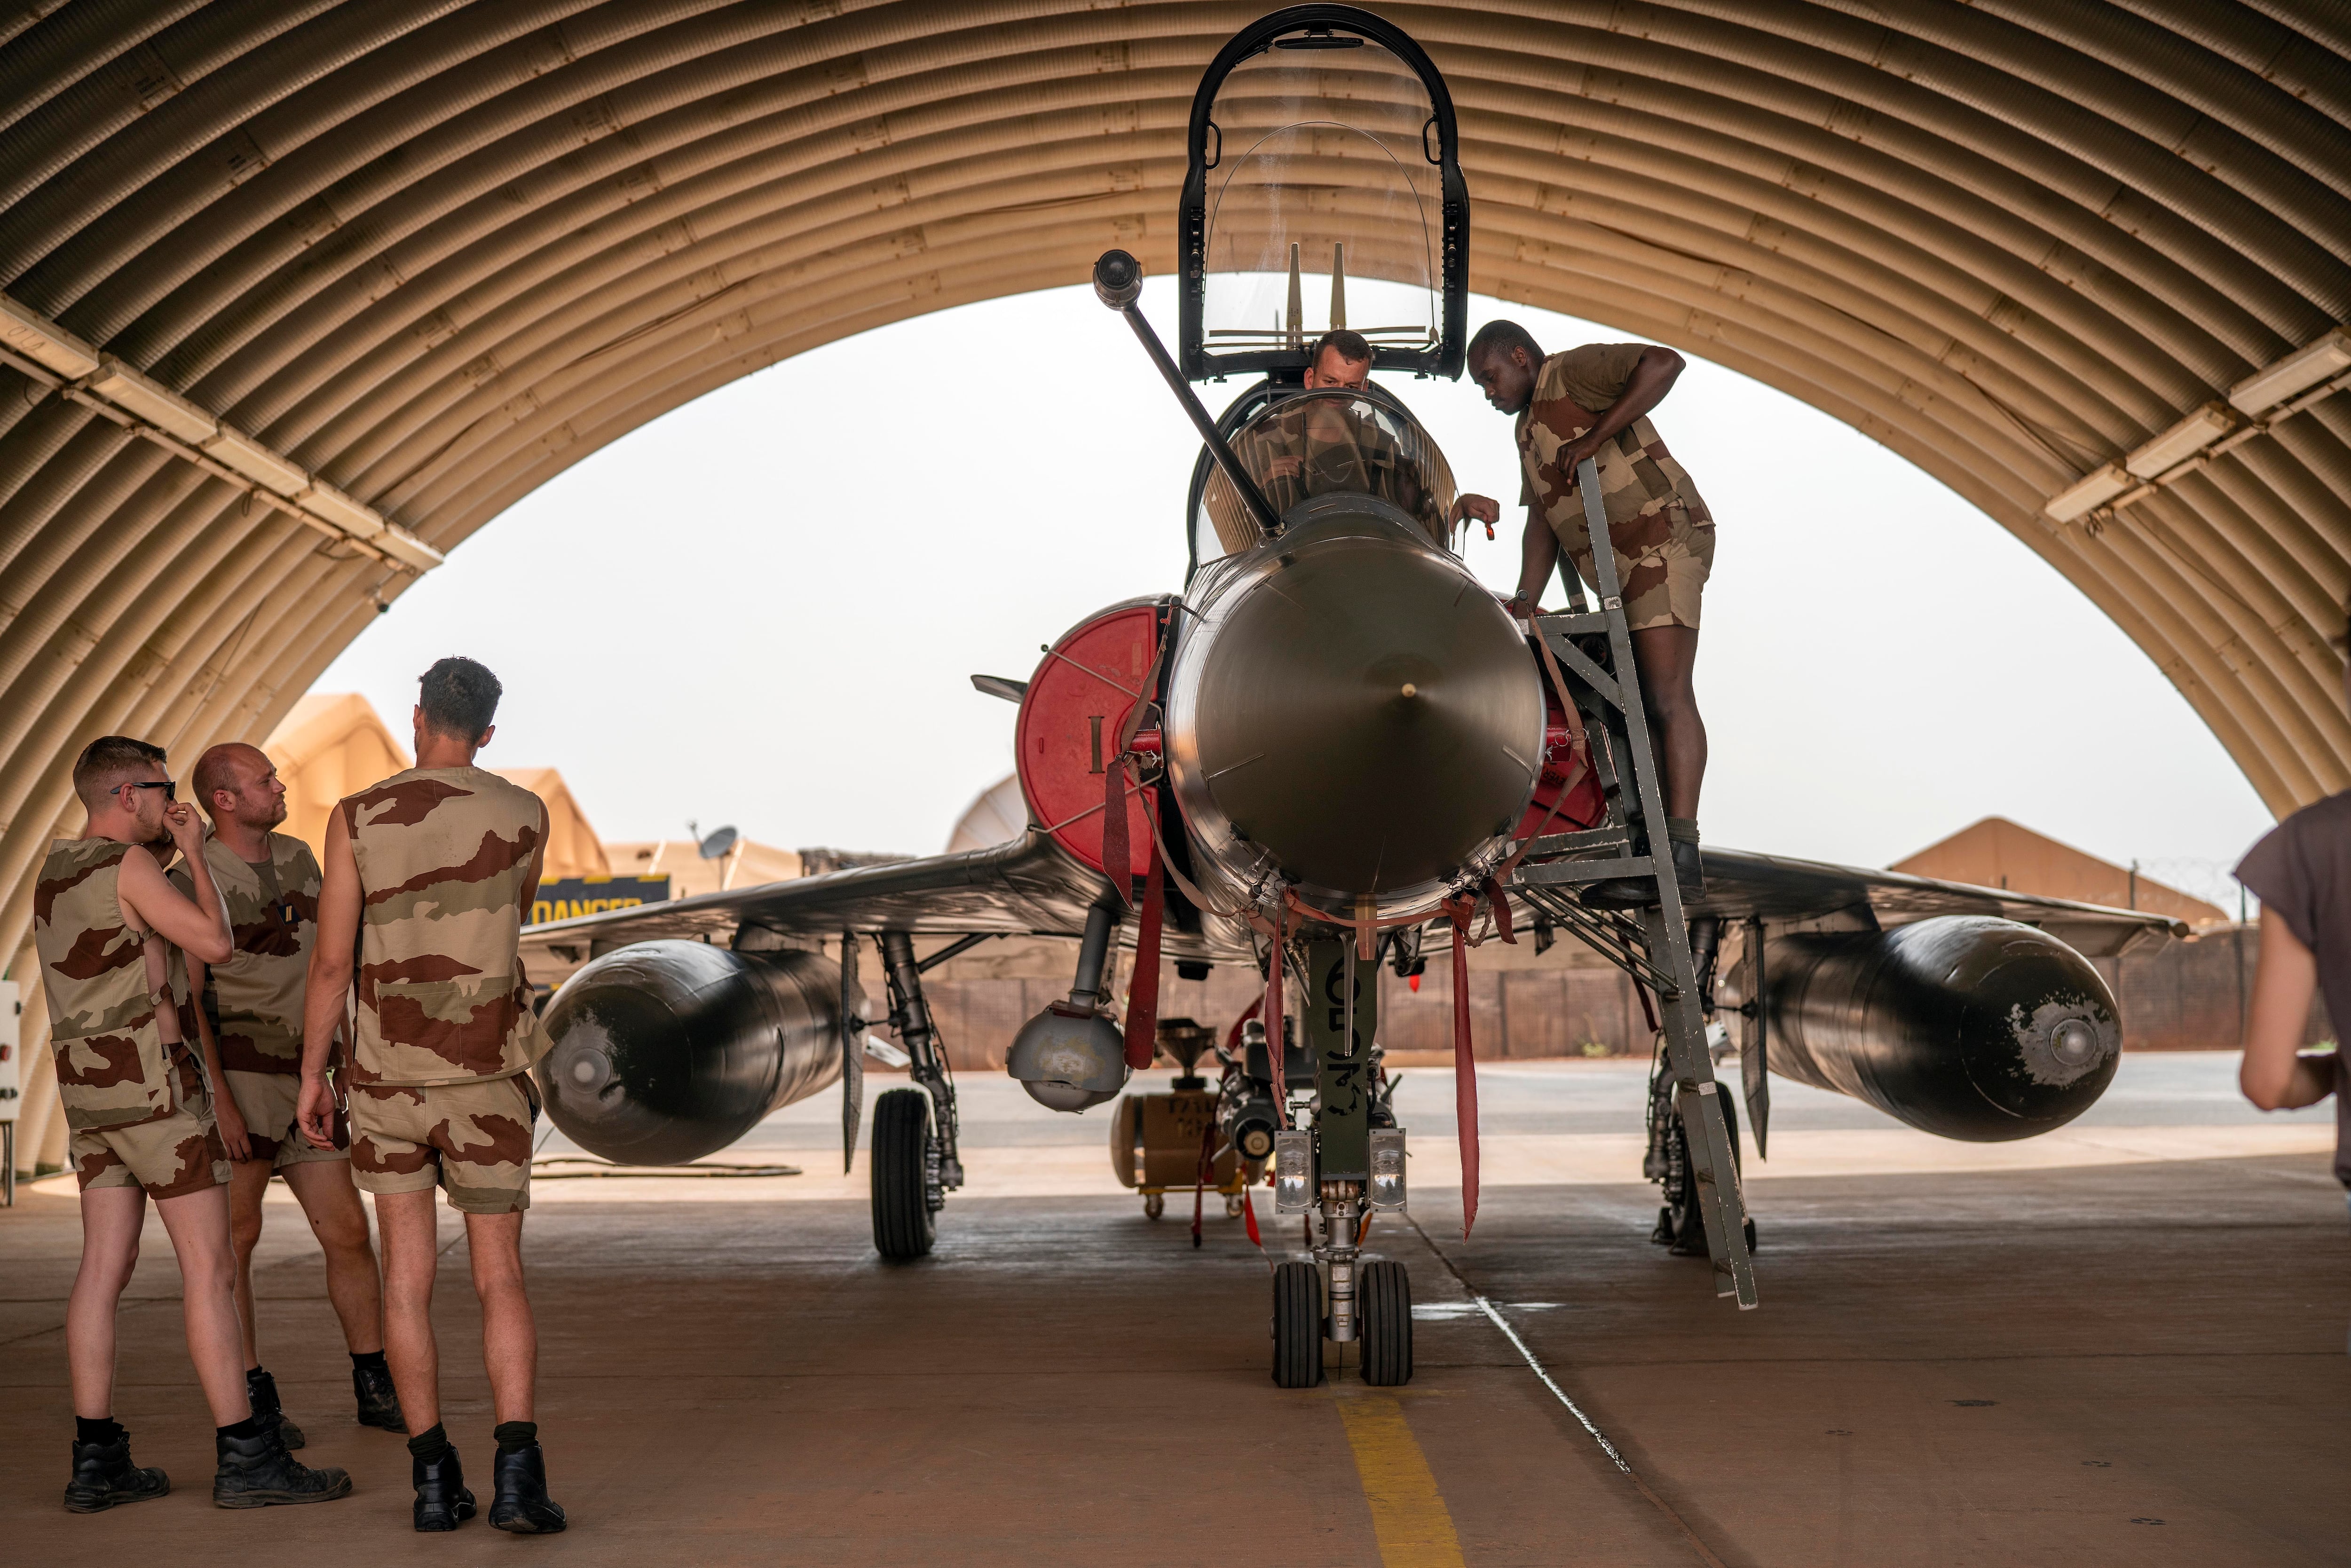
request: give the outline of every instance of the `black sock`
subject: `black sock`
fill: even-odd
[[[85,1443],[110,1444],[120,1440],[127,1435],[124,1428],[111,1417],[93,1418],[77,1416],[77,1442]]]
[[[444,1425],[438,1423],[424,1432],[407,1439],[407,1446],[413,1458],[428,1464],[437,1462],[448,1455],[452,1449]]]
[[[350,1353],[350,1359],[356,1371],[372,1371],[388,1372],[388,1366],[383,1350],[366,1353]]]
[[[256,1415],[278,1413],[281,1407],[272,1375],[266,1368],[255,1367],[247,1370],[246,1375],[249,1399]]]
[[[498,1424],[493,1431],[500,1453],[514,1453],[522,1451],[535,1445],[537,1441],[537,1427],[535,1422],[516,1421]]]
[[[259,1436],[267,1418],[257,1413],[236,1423],[216,1428],[216,1436],[223,1438],[247,1439]]]

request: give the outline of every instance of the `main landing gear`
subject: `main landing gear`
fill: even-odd
[[[935,1240],[935,1218],[949,1191],[962,1185],[963,1174],[956,1150],[957,1120],[955,1091],[923,993],[921,972],[908,934],[885,931],[881,937],[891,1009],[890,1022],[910,1057],[912,1074],[920,1087],[889,1091],[875,1102],[871,1153],[872,1235],[876,1249],[885,1260],[906,1261],[929,1254]]]

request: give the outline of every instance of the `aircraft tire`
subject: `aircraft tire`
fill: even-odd
[[[931,1252],[935,1232],[935,1218],[926,1200],[925,1180],[930,1129],[930,1098],[921,1089],[896,1089],[880,1095],[874,1105],[872,1149],[872,1224],[875,1248],[885,1260],[904,1262]]]
[[[1280,1388],[1307,1388],[1322,1384],[1323,1372],[1322,1315],[1319,1270],[1312,1264],[1292,1260],[1277,1266],[1273,1281],[1273,1379]]]
[[[1413,1322],[1408,1276],[1405,1264],[1389,1260],[1369,1263],[1362,1269],[1358,1289],[1361,1343],[1361,1373],[1365,1384],[1377,1386],[1396,1386],[1409,1382],[1413,1374]]]

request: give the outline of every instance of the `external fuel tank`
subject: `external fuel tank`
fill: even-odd
[[[1993,917],[1955,915],[1873,932],[1794,935],[1773,939],[1765,947],[1769,1066],[1786,1077],[1862,1100],[1923,1131],[1963,1141],[2005,1141],[2034,1136],[2069,1122],[2095,1103],[2113,1078],[2122,1051],[2119,1020],[2112,994],[2091,962],[2063,942],[2032,927]]]
[[[664,940],[634,945],[592,960],[563,985],[543,1020],[555,1043],[535,1071],[550,1116],[566,1135],[595,1155],[622,1164],[683,1164],[729,1145],[770,1113],[837,1082],[841,1071],[839,967],[816,954],[803,951],[739,952],[697,942]]]

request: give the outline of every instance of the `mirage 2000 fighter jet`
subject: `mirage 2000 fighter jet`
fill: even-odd
[[[976,676],[978,687],[1018,701],[1018,771],[1030,826],[1004,845],[708,894],[533,927],[527,946],[571,973],[545,1015],[555,1045],[537,1070],[553,1121],[590,1152],[631,1164],[684,1163],[726,1146],[778,1107],[843,1082],[845,1145],[855,1148],[869,1010],[856,968],[871,942],[916,1084],[879,1098],[871,1152],[874,1244],[886,1258],[920,1256],[962,1171],[954,1088],[923,997],[925,969],[994,935],[1066,936],[1077,948],[1071,991],[1020,1030],[1007,1066],[1041,1104],[1070,1113],[1111,1101],[1159,1047],[1155,1003],[1161,963],[1249,965],[1266,978],[1259,1011],[1213,1092],[1203,1155],[1271,1182],[1277,1211],[1306,1215],[1312,1253],[1275,1270],[1273,1373],[1285,1387],[1320,1382],[1325,1342],[1355,1343],[1367,1382],[1411,1376],[1411,1292],[1401,1264],[1359,1255],[1367,1213],[1405,1206],[1405,1130],[1395,1125],[1378,1041],[1376,965],[1416,974],[1431,946],[1451,950],[1465,1223],[1476,1216],[1479,1143],[1462,953],[1472,939],[1576,936],[1634,975],[1661,1033],[1645,1173],[1666,1189],[1657,1239],[1710,1259],[1717,1293],[1755,1304],[1734,1113],[1712,1076],[1702,1019],[1719,1009],[1740,1018],[1745,1096],[1760,1146],[1771,1071],[1867,1101],[1917,1128],[1973,1141],[2031,1137],[2078,1116],[2112,1079],[2121,1043],[2113,998],[2088,960],[2169,933],[2161,918],[1887,873],[1708,849],[1704,898],[1685,905],[1659,833],[1663,810],[1603,517],[1592,507],[1598,606],[1517,623],[1450,549],[1451,472],[1412,413],[1384,388],[1306,391],[1309,296],[1344,326],[1346,273],[1413,285],[1426,308],[1362,326],[1379,370],[1456,377],[1463,365],[1468,211],[1449,95],[1428,57],[1396,27],[1351,6],[1303,5],[1246,27],[1214,58],[1195,97],[1177,229],[1182,336],[1171,358],[1134,307],[1143,269],[1120,250],[1096,265],[1096,294],[1125,315],[1205,440],[1186,510],[1194,559],[1184,591],[1112,605],[1061,635],[1026,682]],[[1238,374],[1260,377],[1212,422],[1189,383]],[[1102,977],[1114,942],[1135,948],[1127,1006],[1115,1022]],[[1591,886],[1653,883],[1646,909],[1603,906]]]

